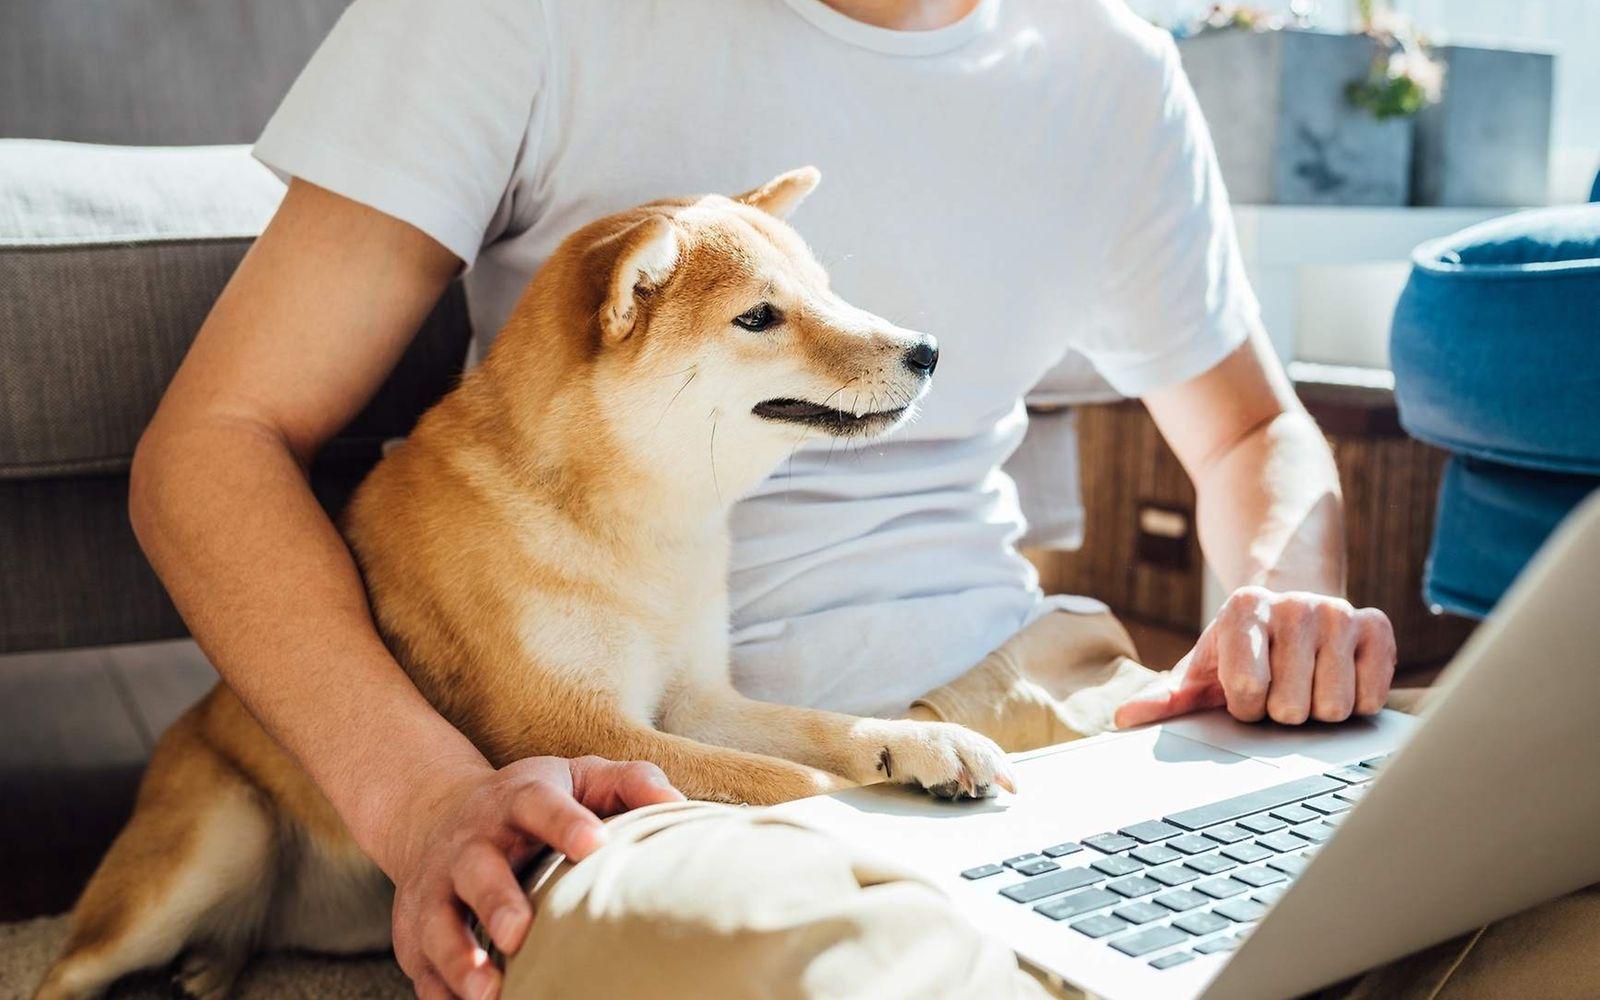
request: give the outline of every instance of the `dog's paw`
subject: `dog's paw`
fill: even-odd
[[[234,984],[245,963],[245,956],[241,953],[223,953],[199,949],[187,952],[178,962],[171,977],[171,995],[174,1000],[225,1000],[232,993]]]
[[[960,725],[938,722],[898,722],[880,750],[877,770],[887,781],[918,785],[937,797],[950,799],[990,797],[997,787],[1016,792],[1015,782],[1004,753],[992,740]]]

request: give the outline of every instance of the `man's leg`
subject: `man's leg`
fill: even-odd
[[[537,874],[532,889],[536,916],[524,947],[507,962],[504,996],[510,1000],[552,997],[955,997],[1038,998],[1050,995],[1019,966],[1010,951],[969,924],[940,893],[914,876],[885,866],[825,835],[773,818],[763,810],[690,802],[642,809],[608,821],[608,845],[576,867],[563,861]]]

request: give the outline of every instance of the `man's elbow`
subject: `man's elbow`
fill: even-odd
[[[167,449],[164,441],[165,431],[157,425],[150,425],[141,435],[134,452],[129,473],[128,516],[137,541],[148,556],[160,513],[161,482],[167,474]]]

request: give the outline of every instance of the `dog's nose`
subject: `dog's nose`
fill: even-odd
[[[931,375],[936,366],[939,354],[936,340],[931,337],[927,337],[911,348],[907,350],[902,359],[906,366],[917,373],[925,375]]]

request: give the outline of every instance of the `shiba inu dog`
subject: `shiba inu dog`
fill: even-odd
[[[953,724],[863,718],[749,700],[729,683],[727,509],[806,438],[882,436],[906,420],[928,387],[939,354],[933,341],[842,302],[798,235],[782,220],[819,181],[806,167],[738,196],[657,201],[591,223],[570,236],[540,270],[487,357],[375,469],[354,497],[341,526],[361,568],[380,633],[423,694],[497,766],[526,756],[596,756],[654,761],[688,797],[767,804],[879,779],[914,784],[941,795],[981,796],[1012,783],[1002,750],[987,738]],[[70,941],[38,992],[44,1000],[94,996],[122,974],[183,956],[175,984],[192,997],[222,997],[253,950],[296,947],[335,953],[388,947],[391,886],[353,842],[330,805],[225,686],[218,686],[165,733],[150,762],[134,814],[76,904]]]

